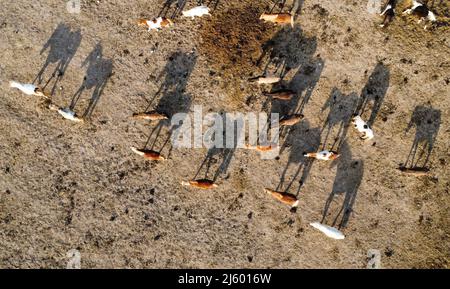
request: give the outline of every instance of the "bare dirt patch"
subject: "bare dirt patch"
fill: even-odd
[[[200,33],[203,40],[199,48],[200,53],[203,53],[207,58],[209,63],[214,71],[210,74],[218,73],[223,79],[223,88],[229,91],[230,100],[237,105],[242,104],[244,100],[245,91],[242,82],[254,74],[259,72],[254,70],[256,63],[262,52],[262,45],[269,40],[271,36],[275,31],[274,25],[259,20],[259,16],[264,10],[262,5],[250,5],[243,8],[232,7],[214,16],[211,22],[201,28]]]

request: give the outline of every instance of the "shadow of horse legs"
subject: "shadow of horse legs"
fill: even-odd
[[[97,43],[95,47],[83,62],[81,67],[87,66],[86,74],[80,87],[72,97],[69,108],[73,110],[79,101],[84,91],[87,90],[93,89],[89,102],[83,114],[83,118],[90,118],[93,112],[96,107],[109,79],[113,74],[113,65],[112,60],[103,58],[103,51],[101,43]]]
[[[368,106],[372,106],[369,118],[368,116],[367,124],[372,127],[384,100],[386,94],[389,87],[390,77],[390,73],[388,68],[382,63],[378,63],[369,78],[367,83],[363,89],[361,95],[358,106],[356,110],[356,114],[362,115],[368,110]]]
[[[81,97],[85,88],[84,82],[83,80],[83,84],[80,87],[75,93],[72,97],[71,104],[70,102],[69,109],[72,110],[73,110]]]
[[[334,217],[331,226],[338,225],[339,229],[346,227],[353,209],[359,187],[362,181],[364,173],[364,164],[363,160],[356,160],[352,159],[350,148],[347,143],[343,143],[341,153],[342,155],[337,162],[337,171],[333,186],[332,191],[327,199],[323,210],[323,214],[321,222],[324,223],[327,217]],[[342,202],[338,208],[337,213],[330,212],[335,202]]]
[[[304,120],[289,134],[284,144],[289,150],[289,154],[288,161],[281,175],[279,183],[276,188],[276,190],[282,190],[286,177],[291,166],[297,167],[296,171],[285,188],[286,191],[289,191],[300,174],[303,173],[299,181],[298,179],[298,184],[297,195],[305,182],[308,176],[313,163],[312,159],[308,159],[303,156],[303,152],[316,151],[320,144],[320,128],[310,128],[307,120]]]
[[[165,67],[158,77],[158,82],[163,76],[164,79],[158,90],[146,106],[144,113],[150,110],[154,110],[167,116],[169,120],[160,121],[152,130],[147,139],[145,145],[145,149],[151,142],[151,149],[160,153],[167,145],[171,140],[177,142],[172,137],[177,133],[183,122],[191,105],[191,95],[185,92],[188,81],[196,63],[197,58],[197,54],[187,53],[177,51],[171,55]],[[165,134],[167,136],[159,149],[155,149],[159,142],[160,136]],[[170,122],[174,120],[174,116],[180,124],[174,125]],[[171,145],[167,157],[169,158],[174,145]],[[155,109],[152,109],[154,101],[158,99]],[[167,133],[161,129],[168,127]]]
[[[258,58],[256,66],[260,67],[264,63],[263,73],[264,75],[273,74],[278,75],[282,80],[293,69],[295,69],[301,65],[308,63],[317,48],[317,39],[314,37],[309,38],[304,35],[303,31],[299,25],[294,26],[296,27],[283,27],[269,40],[262,45],[262,55]]]
[[[285,6],[286,2],[286,0],[276,0],[274,4],[270,10],[269,13],[281,13],[283,10]],[[274,8],[278,8],[277,10]]]
[[[181,14],[186,4],[187,0],[166,0],[164,3],[162,8],[158,14],[158,17],[167,17],[167,16],[173,5],[174,7],[174,8],[173,12],[170,17],[171,18],[173,19],[174,18]]]
[[[338,128],[337,132],[334,136],[333,142],[331,146],[331,150],[339,151],[340,148],[345,140],[348,130],[351,119],[354,114],[355,109],[355,105],[358,99],[357,95],[353,93],[347,96],[343,95],[337,88],[333,88],[332,92],[329,98],[322,108],[322,112],[329,107],[329,113],[322,129],[322,135],[326,129],[325,137],[322,148],[323,150],[327,145],[328,139],[331,133],[336,126]]]
[[[416,128],[414,140],[406,161],[404,165],[406,167],[410,166],[412,168],[426,168],[427,165],[434,146],[434,143],[438,134],[441,122],[441,111],[433,108],[430,104],[425,106],[421,105],[415,108],[408,126],[406,130],[408,132],[412,127]],[[419,161],[423,158],[423,154],[427,154],[426,155],[421,166],[419,165]],[[421,148],[421,152],[417,157],[417,151]]]
[[[56,65],[50,77],[45,83],[44,88],[46,88],[53,79],[55,80],[51,90],[51,95],[55,94],[56,87],[63,77],[69,64],[77,51],[82,38],[80,29],[72,31],[71,27],[65,23],[60,23],[43,47],[40,53],[41,54],[48,50],[47,58],[43,66],[38,73],[33,81],[33,83],[41,84],[45,73],[48,69],[50,65],[54,64]]]

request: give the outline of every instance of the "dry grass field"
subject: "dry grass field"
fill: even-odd
[[[450,0],[427,1],[438,16],[438,23],[426,31],[413,17],[400,15],[408,0],[400,1],[394,22],[383,30],[379,26],[383,18],[368,11],[366,1],[349,0],[331,1],[310,0],[300,1],[294,27],[273,25],[258,19],[263,11],[289,12],[294,4],[290,0],[282,7],[273,0],[206,0],[212,15],[193,19],[174,15],[176,3],[164,10],[164,0],[81,0],[81,13],[69,13],[64,2],[55,0],[27,1],[2,1],[0,20],[0,268],[65,268],[70,259],[66,253],[74,248],[80,252],[82,268],[366,268],[368,249],[380,250],[382,268],[450,268],[450,263],[450,117]],[[181,111],[192,115],[195,106],[201,106],[204,112],[277,112],[283,115],[300,111],[306,118],[281,135],[282,152],[278,158],[265,160],[256,151],[243,149],[208,150],[171,147],[169,125],[132,119],[132,114],[154,109],[171,116]],[[48,109],[42,98],[25,95],[9,87],[9,80],[46,84],[54,102],[61,106],[70,106],[87,120],[81,124],[68,121]],[[284,77],[282,85],[297,92],[297,97],[286,103],[272,100],[263,94],[272,88],[267,85],[259,86],[247,80],[264,72],[279,73],[281,68]],[[360,112],[373,128],[375,139],[363,142],[349,122],[354,111]],[[135,24],[138,18],[152,18],[160,14],[173,18],[174,26],[151,32]],[[303,152],[334,147],[342,156],[334,162],[309,161],[302,156]],[[284,190],[296,195],[300,202],[296,211],[270,197],[263,188]],[[215,179],[219,187],[213,190],[197,190],[179,184],[196,176]],[[347,236],[344,240],[331,240],[308,224],[316,221],[337,227]],[[162,162],[147,161],[132,153],[130,146],[153,148],[168,159]],[[400,166],[424,166],[430,170],[427,176],[413,176],[398,171]],[[185,9],[196,7],[197,1],[186,1]]]

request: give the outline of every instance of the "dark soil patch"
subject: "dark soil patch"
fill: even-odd
[[[244,103],[245,88],[241,87],[241,82],[246,80],[251,75],[259,73],[255,63],[262,53],[262,45],[274,34],[276,27],[269,23],[265,23],[259,19],[260,14],[264,11],[264,7],[260,5],[259,6],[252,4],[243,9],[231,8],[215,16],[209,24],[202,27],[201,33],[203,41],[199,49],[201,54],[205,55],[211,67],[221,72],[218,76],[224,79],[224,88],[228,90],[228,94],[233,102]]]

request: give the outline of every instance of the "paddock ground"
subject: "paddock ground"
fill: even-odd
[[[149,32],[134,24],[136,18],[157,16],[163,6],[163,0],[129,1],[81,1],[81,14],[70,14],[60,1],[2,1],[0,19],[0,268],[65,268],[69,259],[66,252],[75,248],[81,255],[82,268],[366,268],[368,249],[380,250],[382,268],[448,268],[450,257],[449,186],[450,31],[448,25],[450,1],[432,1],[440,21],[439,26],[426,31],[411,17],[399,17],[385,30],[378,28],[381,18],[368,12],[365,1],[304,1],[294,27],[276,27],[258,20],[260,13],[271,9],[275,2],[242,0],[220,1],[211,16],[193,20],[176,17],[175,26],[159,32]],[[129,117],[150,107],[171,114],[181,111],[191,113],[195,105],[201,105],[204,112],[260,112],[301,110],[306,118],[284,137],[285,148],[279,159],[262,160],[257,152],[240,149],[217,153],[208,158],[206,149],[172,149],[165,143],[169,132],[165,125],[151,136],[149,144],[169,159],[159,163],[145,161],[132,153],[129,146],[144,147],[155,125]],[[301,94],[289,104],[281,106],[260,94],[271,87],[259,87],[246,80],[260,74],[267,63],[269,72],[276,69],[269,52],[256,67],[264,47],[272,46],[288,68],[285,84]],[[42,81],[50,90],[56,82],[53,99],[55,103],[67,106],[73,101],[76,112],[90,116],[90,120],[82,125],[70,123],[46,108],[42,100],[20,94],[7,86],[10,79],[32,82],[42,69]],[[362,142],[352,127],[338,131],[362,97],[368,100],[363,116],[371,120],[375,138],[366,144]],[[218,188],[212,191],[199,191],[181,186],[180,181],[193,178],[205,159],[210,163],[208,178],[217,174]],[[320,162],[308,163],[301,156],[304,150],[332,146],[336,139],[343,157],[333,163]],[[417,144],[414,161],[421,165],[424,161],[431,172],[426,178],[403,175],[397,168],[406,162],[410,151]],[[298,194],[300,205],[296,213],[265,194],[264,188],[277,188]],[[343,225],[344,240],[330,240],[308,224],[323,219],[326,224]],[[51,76],[58,64],[64,75]],[[195,6],[195,1],[188,1],[186,8]],[[340,213],[343,203],[349,210]],[[198,175],[205,176],[206,165]]]

